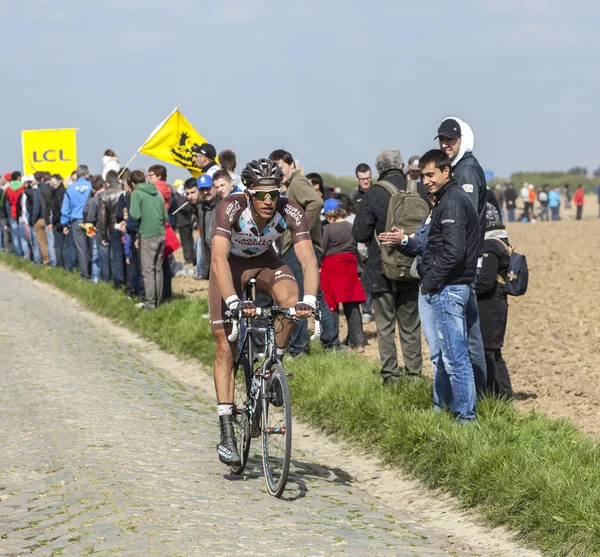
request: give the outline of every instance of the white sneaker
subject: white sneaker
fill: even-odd
[[[135,308],[138,309],[145,309],[145,304],[142,302],[138,302],[140,303],[135,304]]]
[[[367,324],[371,322],[373,319],[371,314],[367,313],[363,313],[362,316],[362,322],[363,324]]]

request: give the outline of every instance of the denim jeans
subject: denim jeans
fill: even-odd
[[[515,209],[513,208],[511,209],[507,209],[508,215],[508,221],[511,222],[515,222]]]
[[[55,248],[55,244],[53,231],[49,230],[46,225],[45,231],[47,242],[48,255],[49,261],[51,266],[55,267],[57,264],[57,260]]]
[[[362,305],[362,313],[370,315],[372,318],[373,312],[373,297],[371,293],[372,292],[366,291],[365,290],[366,300]]]
[[[78,255],[75,243],[75,238],[73,233],[66,234],[65,236],[63,231],[64,244],[63,249],[64,265],[66,270],[70,272],[74,267],[78,265]]]
[[[110,276],[115,286],[120,288],[124,282],[124,252],[122,238],[122,233],[119,231],[114,229],[109,231],[109,254]]]
[[[321,308],[322,313],[321,322],[321,342],[324,348],[334,348],[339,347],[339,336],[336,336],[334,328],[333,318],[329,309],[325,302],[323,294],[319,287],[317,301]],[[296,355],[309,352],[309,347],[308,324],[307,320],[299,320],[294,326],[289,343],[288,348],[289,354]],[[283,262],[289,266],[298,284],[299,292],[299,300],[302,300],[304,295],[304,284],[302,268],[300,263],[295,253],[294,247],[292,245],[282,258]],[[315,250],[318,262],[321,258],[321,254]]]
[[[467,316],[467,308],[472,288],[467,285],[445,285],[437,294],[431,295],[427,294],[430,300],[442,353],[443,369],[439,366],[436,371],[439,381],[449,381],[452,395],[451,408],[456,417],[463,421],[475,419],[476,399],[475,382],[468,347]]]
[[[99,235],[97,235],[92,238],[91,245],[91,279],[93,283],[98,283],[101,277],[100,252],[98,245],[100,242]]]
[[[418,304],[422,330],[429,348],[429,354],[433,367],[434,378],[433,381],[433,398],[435,410],[450,409],[452,404],[452,393],[451,386],[448,375],[446,374],[442,356],[441,346],[437,330],[431,302],[431,295],[420,293],[419,295]]]
[[[74,244],[77,254],[77,259],[80,271],[81,278],[86,279],[90,279],[90,271],[89,266],[91,249],[89,240],[84,229],[81,225],[84,221],[81,219],[76,219],[71,222],[69,235],[73,235]]]
[[[2,227],[3,237],[3,250],[9,253],[13,253],[14,251],[12,232],[12,219],[9,217],[5,219],[0,219],[0,226]],[[6,225],[7,229],[3,229]]]
[[[556,206],[558,207],[550,207],[551,211],[551,217],[552,221],[556,221],[560,220],[560,206]]]
[[[24,223],[18,223],[18,242],[21,248],[21,254],[28,262],[31,258],[30,253],[30,246],[28,238],[27,225]]]
[[[99,234],[96,234],[93,239],[98,253],[98,259],[97,263],[99,267],[99,279],[105,282],[109,282],[111,278],[110,266],[109,257],[109,246],[105,246],[102,242],[102,240]],[[92,265],[94,264],[92,261]]]
[[[469,287],[470,291],[466,311],[469,356],[472,365],[476,390],[478,397],[483,398],[487,390],[487,368],[482,335],[480,325],[477,298],[473,287]]]
[[[12,219],[10,224],[12,232],[13,244],[13,250],[15,255],[19,257],[24,256],[23,248],[20,239],[20,226],[16,219]]]
[[[42,257],[42,253],[39,242],[35,233],[33,226],[29,226],[29,238],[32,249],[33,255],[33,259],[35,264],[41,265],[43,260]]]

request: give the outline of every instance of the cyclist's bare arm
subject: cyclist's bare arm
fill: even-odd
[[[311,296],[316,299],[319,283],[319,272],[317,260],[314,251],[313,245],[311,240],[303,240],[294,244],[296,255],[302,267],[304,279],[304,296]],[[311,316],[312,311],[297,311],[297,316],[301,318],[307,318]]]

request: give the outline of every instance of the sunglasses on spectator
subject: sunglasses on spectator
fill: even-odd
[[[272,200],[278,198],[280,194],[280,189],[266,190],[250,190],[249,188],[248,192],[258,200],[262,202],[265,201],[267,196]]]

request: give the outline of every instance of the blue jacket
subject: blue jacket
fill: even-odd
[[[559,207],[561,203],[560,193],[554,190],[551,190],[548,194],[548,198],[549,206],[552,207]]]
[[[65,193],[61,209],[61,225],[68,226],[72,221],[83,218],[84,209],[92,190],[90,181],[82,177],[68,187]]]
[[[405,246],[399,245],[396,246],[399,251],[405,255],[411,257],[417,257],[417,271],[420,277],[422,277],[422,257],[428,238],[431,218],[429,214],[423,219],[419,228],[414,234],[412,238],[408,237],[408,242]]]

